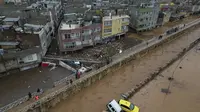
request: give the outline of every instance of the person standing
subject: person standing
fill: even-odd
[[[35,100],[39,100],[39,96],[37,94],[35,97]]]
[[[30,91],[28,94],[29,99],[33,98],[32,97],[32,95]]]
[[[37,93],[40,93],[41,92],[39,88],[37,89]]]

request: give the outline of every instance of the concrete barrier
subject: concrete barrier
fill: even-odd
[[[48,108],[55,106],[59,101],[67,99],[70,96],[78,92],[82,89],[89,86],[97,81],[102,79],[104,77],[110,72],[115,70],[129,62],[134,59],[139,58],[146,54],[150,51],[154,49],[164,43],[165,43],[178,38],[175,36],[179,35],[187,30],[193,26],[196,27],[196,25],[198,25],[200,21],[200,19],[197,21],[187,25],[186,26],[185,28],[179,31],[164,37],[161,39],[159,39],[156,37],[148,41],[148,45],[147,42],[144,42],[125,51],[124,52],[113,57],[113,62],[95,71],[90,72],[88,75],[86,75],[80,79],[75,81],[72,85],[66,85],[61,88],[53,88],[52,91],[54,91],[50,93],[43,97],[39,100],[35,102],[33,102],[27,105],[22,107],[17,107],[20,108],[18,111],[23,112],[31,111],[38,112],[45,112],[49,109]],[[137,91],[144,82],[140,82],[142,83],[136,87],[138,88],[134,88],[133,91]],[[15,108],[13,108],[13,111],[16,112]],[[152,80],[150,76],[148,80]],[[1,111],[6,111],[4,110],[0,110]],[[132,93],[130,92],[129,92],[130,94]]]

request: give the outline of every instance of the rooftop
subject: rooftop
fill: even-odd
[[[15,22],[19,21],[20,18],[19,17],[17,18],[11,18],[7,17],[2,21],[7,22]]]
[[[8,45],[11,46],[15,46],[19,44],[19,42],[0,42],[0,45],[6,45],[4,46]]]
[[[20,13],[20,11],[26,9],[27,5],[21,5],[7,4],[3,4],[5,5],[0,5],[0,15],[2,15],[8,17],[17,17],[20,15],[17,13]]]
[[[60,30],[67,30],[79,28],[81,26],[78,24],[73,24],[69,25],[71,24],[61,23]]]
[[[107,16],[103,17],[103,20],[112,20],[116,19],[129,18],[129,16],[127,15],[115,15],[113,16]]]

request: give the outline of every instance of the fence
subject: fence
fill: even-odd
[[[66,77],[65,78],[58,81],[54,82],[54,87],[60,85],[64,83],[69,83],[70,79],[75,80],[75,73],[71,74],[70,76]]]
[[[23,97],[5,106],[1,108],[0,107],[0,112],[3,112],[8,110],[21,104],[29,100],[29,96],[27,95]],[[33,98],[34,96],[42,94],[42,92],[38,93],[39,92],[33,92],[32,94]]]
[[[123,53],[114,55],[112,58],[114,60],[116,60],[112,63],[116,63],[123,59],[135,54],[147,48],[159,43],[164,40],[172,36],[173,35],[178,33],[184,30],[200,23],[200,19],[198,19],[186,24],[185,23],[185,27],[181,29],[177,30],[179,31],[173,32],[174,33],[162,37],[162,39],[160,39],[157,37],[155,37],[147,41],[142,42],[142,43],[135,46],[124,51]],[[0,112],[3,112],[8,110],[19,105],[28,100],[28,96],[26,96],[24,97],[19,99],[1,108],[0,107]],[[70,85],[67,85],[62,88],[57,90],[57,91],[51,93],[46,96],[35,102],[36,104],[42,102],[50,100],[49,98],[51,98],[56,95],[62,92],[63,91],[68,90],[66,89],[70,87]],[[75,79],[75,75],[71,75],[71,77],[65,78],[61,80],[54,83],[55,86],[65,83],[70,80],[67,79]],[[32,108],[34,104],[30,104],[25,107],[24,110],[28,110],[31,106]],[[107,67],[104,67],[97,70],[99,72],[106,68]],[[37,94],[39,93],[33,93],[33,96]],[[96,71],[93,71],[89,73],[93,73]],[[179,25],[176,26],[172,28],[175,28]]]

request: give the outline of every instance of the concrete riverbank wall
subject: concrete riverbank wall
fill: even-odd
[[[176,34],[171,35],[164,37],[161,39],[155,38],[151,40],[148,41],[148,45],[145,41],[141,44],[124,52],[123,55],[119,56],[121,58],[115,58],[112,63],[109,64],[101,68],[86,75],[80,79],[75,81],[74,81],[72,85],[67,85],[62,87],[58,89],[57,88],[53,88],[53,91],[55,92],[50,92],[52,93],[46,95],[39,100],[35,102],[30,103],[26,105],[19,106],[18,108],[14,108],[9,111],[14,111],[16,112],[16,110],[22,112],[32,111],[35,112],[44,112],[48,111],[48,108],[50,108],[54,106],[61,101],[66,99],[74,94],[91,85],[97,81],[100,80],[110,72],[115,70],[128,63],[132,60],[139,58],[150,52],[163,44],[168,44],[166,43],[173,41],[171,40],[177,39],[181,36],[178,35],[181,35],[190,31],[196,27],[200,27],[196,24],[191,27],[186,28],[179,32],[176,32]],[[132,93],[130,91],[127,93],[131,93],[129,95],[134,94],[135,89]]]

